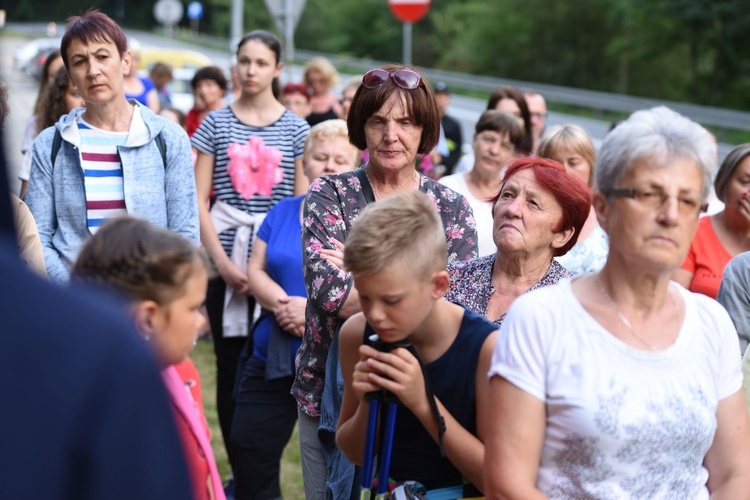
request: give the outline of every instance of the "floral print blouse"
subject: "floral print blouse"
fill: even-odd
[[[608,256],[609,244],[607,233],[597,224],[595,228],[585,240],[577,242],[566,254],[554,259],[558,262],[575,276],[594,273],[599,271],[603,268]]]
[[[320,257],[320,249],[325,248],[335,249],[332,239],[344,242],[354,221],[367,204],[359,179],[354,171],[331,175],[324,175],[313,182],[305,199],[302,234],[303,254],[303,272],[308,295],[306,311],[306,326],[301,345],[296,358],[296,377],[291,391],[301,409],[310,417],[319,417],[328,351],[334,335],[344,320],[338,316],[354,282],[350,274],[333,266]],[[477,254],[477,234],[472,210],[463,196],[427,177],[421,176],[419,190],[430,197],[441,215],[447,240],[448,263],[476,258]]]
[[[493,266],[495,262],[496,253],[469,261],[449,263],[447,268],[450,276],[450,287],[444,298],[452,302],[462,304],[472,311],[486,318],[487,312],[487,306],[494,289],[491,278]],[[571,273],[553,259],[550,266],[542,279],[532,286],[528,291],[555,284],[563,279],[572,277]],[[497,325],[501,325],[507,314],[503,314],[493,322]]]

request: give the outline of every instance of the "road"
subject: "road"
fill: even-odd
[[[12,68],[12,56],[14,49],[23,43],[26,39],[22,37],[0,36],[0,76],[5,79],[9,87],[11,112],[6,127],[6,149],[11,170],[11,189],[17,192],[20,186],[16,176],[17,168],[21,161],[20,148],[25,122],[31,114],[38,87],[38,83],[26,74]],[[463,150],[469,150],[475,123],[486,105],[486,101],[476,98],[454,95],[453,102],[447,112],[461,123],[464,140]],[[151,33],[138,31],[126,30],[127,34],[136,38],[145,46],[183,47],[201,51],[213,59],[219,67],[228,68],[230,59],[228,50],[221,51],[202,48],[198,49],[191,45]],[[553,112],[549,112],[547,126],[570,123],[577,124],[589,133],[597,148],[609,129],[609,122]],[[44,36],[44,25],[12,25],[13,32],[28,36]],[[301,81],[302,68],[296,65],[291,72],[291,80]],[[726,144],[718,144],[720,161],[733,146]],[[284,72],[281,79],[290,79],[289,72]],[[345,81],[349,75],[341,75],[341,80]]]

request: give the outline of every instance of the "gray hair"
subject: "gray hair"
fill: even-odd
[[[595,170],[596,190],[605,194],[618,186],[618,182],[630,169],[637,160],[646,159],[655,159],[661,166],[670,163],[677,157],[686,157],[695,161],[702,173],[701,201],[706,201],[710,191],[712,174],[716,159],[716,144],[710,133],[700,125],[664,106],[637,111],[608,134],[601,145]]]
[[[725,194],[727,186],[738,165],[750,154],[750,143],[745,143],[737,146],[730,151],[727,155],[719,168],[714,181],[714,189],[717,197],[720,201],[725,202]]]

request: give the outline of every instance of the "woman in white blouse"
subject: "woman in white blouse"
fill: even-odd
[[[715,147],[706,129],[663,107],[636,113],[611,133],[602,144],[596,169],[597,189],[594,202],[600,225],[610,234],[608,259],[602,271],[520,296],[512,305],[498,337],[489,377],[492,424],[485,434],[485,493],[487,498],[677,498],[682,499],[747,498],[750,487],[750,427],[744,401],[737,334],[726,311],[713,301],[670,282],[670,273],[683,262],[709,192]]]

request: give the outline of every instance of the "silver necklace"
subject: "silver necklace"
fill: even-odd
[[[601,273],[598,273],[597,278],[600,290],[609,304],[615,311],[620,320],[630,331],[633,335],[650,349],[653,351],[658,351],[661,350],[648,342],[640,335],[621,311],[607,292],[603,284],[601,277]],[[673,295],[667,292],[672,299],[677,313],[677,318],[678,330],[679,332],[679,308]]]

